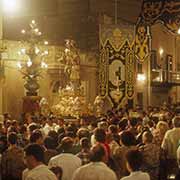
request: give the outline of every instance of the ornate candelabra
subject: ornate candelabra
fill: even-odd
[[[21,73],[23,74],[23,78],[25,79],[25,83],[24,86],[26,90],[26,95],[29,96],[36,96],[38,95],[38,91],[40,87],[38,81],[38,79],[41,75],[42,69],[47,68],[48,66],[45,61],[45,58],[48,54],[48,50],[43,50],[39,47],[43,45],[48,45],[48,42],[46,41],[42,41],[42,37],[41,39],[42,34],[39,30],[36,22],[34,21],[36,20],[32,20],[30,24],[30,29],[26,31],[26,30],[23,29],[21,32],[23,34],[26,39],[26,40],[21,43],[26,47],[21,48],[21,50],[17,53],[21,56],[25,56],[26,60],[24,61],[20,60],[17,64]]]

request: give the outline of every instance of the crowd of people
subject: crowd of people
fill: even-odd
[[[171,179],[180,180],[180,109],[177,107],[171,107],[163,106],[159,108],[155,107],[148,107],[146,111],[138,107],[134,109],[123,108],[119,109],[112,109],[100,117],[83,117],[78,120],[68,120],[50,114],[48,117],[42,116],[29,115],[20,120],[13,120],[8,113],[4,114],[2,123],[0,121],[0,180],[80,180],[149,180],[167,180]]]

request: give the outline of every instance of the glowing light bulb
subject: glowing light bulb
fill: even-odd
[[[39,29],[37,28],[34,30],[37,34],[39,31]]]
[[[27,66],[30,67],[32,65],[32,61],[30,60],[27,61]]]
[[[26,32],[24,29],[20,32],[23,34],[27,33]]]
[[[38,54],[40,51],[40,49],[36,47],[35,49],[35,53]]]
[[[66,48],[65,50],[65,54],[66,53],[70,52],[70,50]]]
[[[44,41],[44,44],[47,45],[49,44],[48,41]]]
[[[41,68],[48,68],[48,66],[43,60],[41,63]]]
[[[22,54],[25,54],[26,53],[26,49],[24,48],[22,48],[21,51]]]
[[[38,32],[38,35],[41,36],[42,34],[42,32]]]
[[[164,52],[163,48],[160,48],[159,51],[160,56],[162,56]]]
[[[49,53],[47,49],[45,52],[44,50],[44,55],[48,55]]]
[[[33,23],[31,24],[35,24],[36,23],[35,20],[30,21]]]

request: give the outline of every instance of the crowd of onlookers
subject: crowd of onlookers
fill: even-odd
[[[70,120],[55,116],[51,114],[47,117],[42,115],[36,116],[32,114],[28,114],[19,120],[13,120],[8,113],[3,115],[3,120],[0,124],[0,180],[93,180],[148,180],[167,180],[171,179],[180,180],[180,108],[176,107],[161,106],[163,107],[148,107],[146,111],[139,107],[132,109],[124,108],[118,109],[113,109],[100,117],[82,117],[79,119]]]

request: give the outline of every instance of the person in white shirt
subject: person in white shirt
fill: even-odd
[[[90,163],[79,168],[74,172],[72,180],[109,180],[117,180],[116,174],[104,163],[107,162],[107,158],[105,150],[103,146],[99,144],[95,146],[94,146],[91,151],[91,161]]]
[[[122,180],[150,180],[150,178],[149,174],[141,171],[140,170],[143,160],[143,156],[142,153],[137,150],[131,150],[127,152],[126,157],[127,168],[130,173],[130,174],[131,175],[127,176],[124,177],[120,179]]]
[[[49,132],[50,131],[54,131],[55,129],[56,124],[53,123],[53,117],[52,119],[51,117],[47,119],[47,123],[45,125],[42,130],[43,130],[44,134],[47,136]]]
[[[163,174],[164,176],[168,176],[168,174],[172,174],[177,171],[178,167],[177,158],[177,152],[179,144],[180,136],[180,116],[176,116],[172,119],[173,129],[168,130],[165,135],[162,142],[161,147],[164,153],[166,158],[166,162],[164,164],[163,170],[164,168]]]
[[[177,150],[177,161],[179,169],[180,169],[180,144]]]
[[[31,144],[27,146],[24,151],[25,151],[25,161],[28,169],[24,170],[22,177],[22,180],[57,180],[56,176],[49,170],[47,166],[43,164],[44,158],[44,150],[40,145],[36,144]]]
[[[73,144],[73,140],[69,137],[66,137],[62,139],[61,144],[61,148],[63,151],[64,152],[56,156],[51,158],[48,164],[49,168],[56,167],[61,167],[63,171],[62,180],[71,180],[72,176],[76,169],[80,167],[82,163],[80,158],[76,156],[71,153],[70,152],[72,148]]]
[[[55,129],[54,129],[57,133],[60,128],[65,126],[64,121],[64,119],[62,118],[58,118],[57,120],[57,124],[55,125]]]
[[[172,121],[174,128],[167,131],[165,135],[161,146],[162,148],[165,152],[167,156],[167,159],[174,160],[176,161],[177,159],[177,151],[179,143],[180,137],[180,116],[175,116],[177,117],[174,117]]]

